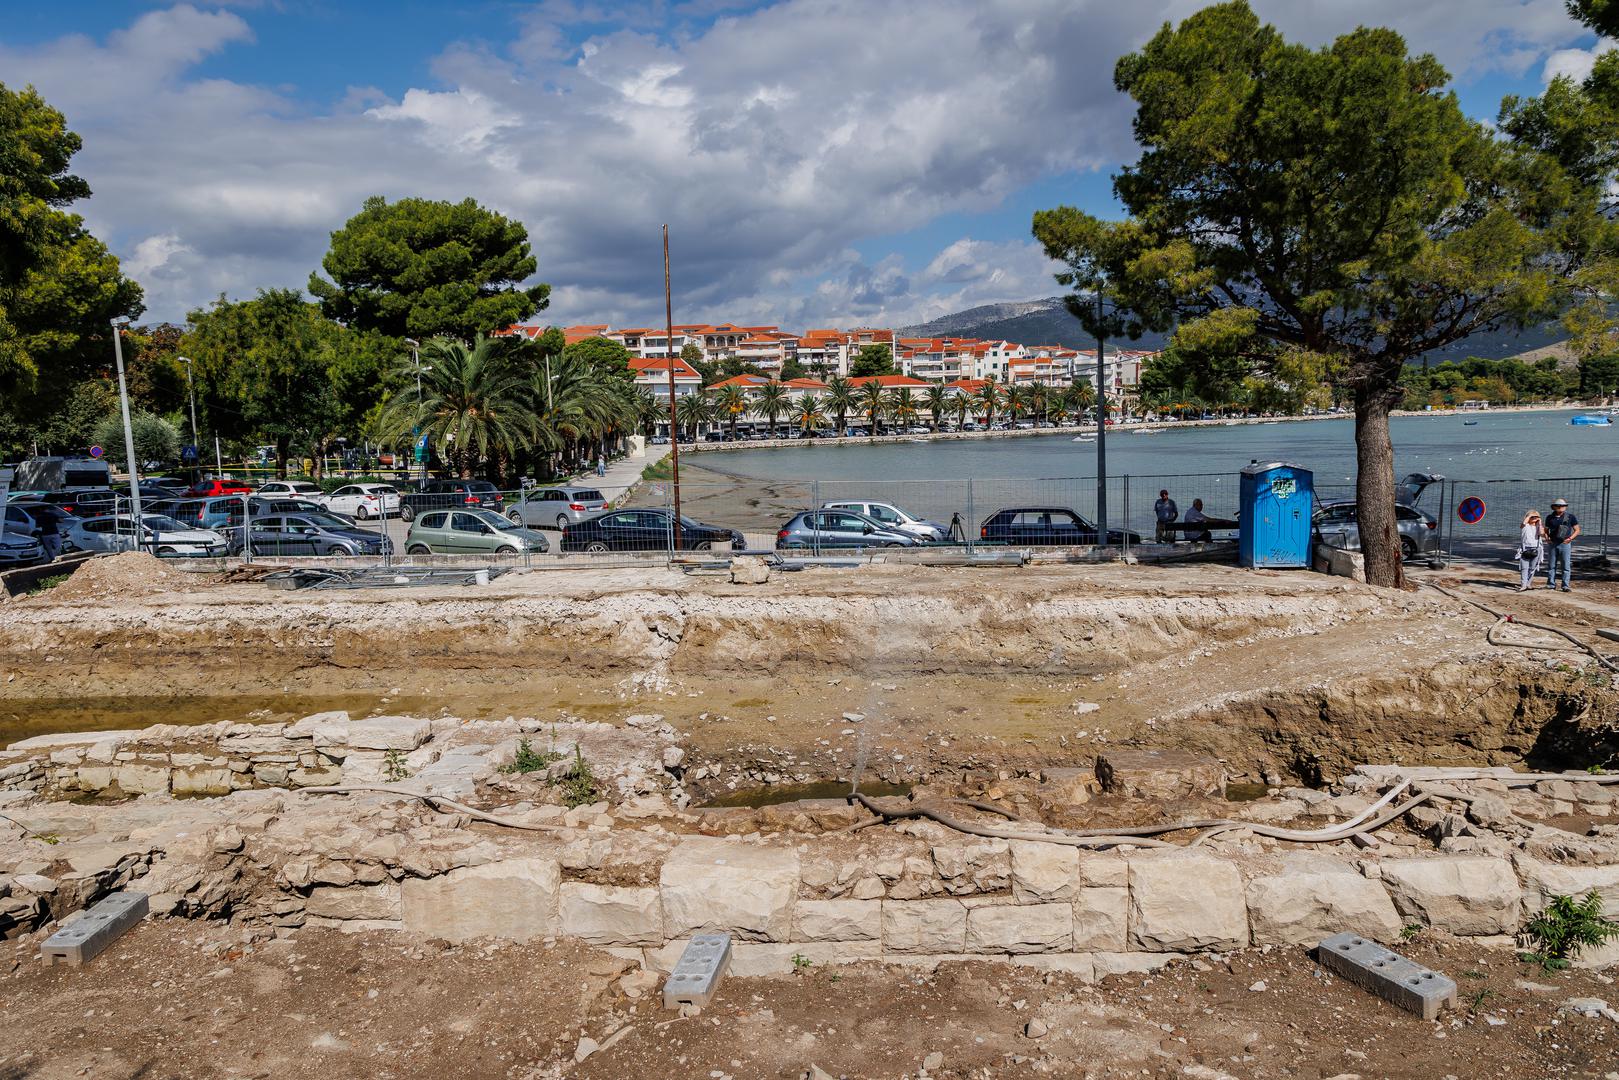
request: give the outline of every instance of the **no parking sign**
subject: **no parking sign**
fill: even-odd
[[[1484,518],[1486,513],[1486,503],[1478,497],[1469,497],[1461,501],[1457,508],[1457,516],[1463,522],[1469,524],[1476,524]]]

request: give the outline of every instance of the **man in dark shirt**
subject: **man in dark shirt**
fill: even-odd
[[[1562,591],[1570,591],[1572,555],[1572,543],[1581,533],[1581,527],[1576,517],[1567,510],[1568,505],[1566,499],[1558,498],[1553,501],[1551,513],[1546,516],[1543,523],[1550,555],[1547,564],[1547,589],[1555,588],[1559,562],[1562,568]]]

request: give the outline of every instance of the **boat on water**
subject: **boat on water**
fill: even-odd
[[[1092,434],[1076,436],[1072,441],[1078,443],[1094,443],[1096,440],[1096,436]]]
[[[1613,417],[1604,415],[1575,415],[1570,421],[1571,426],[1611,426],[1613,422]]]
[[[1133,431],[1133,434],[1140,435],[1154,435],[1159,434],[1161,429],[1155,428],[1138,428]]]
[[[1480,421],[1473,419],[1469,419],[1463,421],[1464,426],[1476,426]]]

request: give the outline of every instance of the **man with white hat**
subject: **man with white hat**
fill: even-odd
[[[1572,556],[1572,542],[1581,535],[1581,528],[1577,518],[1567,510],[1568,502],[1560,497],[1553,500],[1551,512],[1544,520],[1543,526],[1549,551],[1547,566],[1547,589],[1557,588],[1556,580],[1559,562],[1562,568],[1561,591],[1570,592]]]

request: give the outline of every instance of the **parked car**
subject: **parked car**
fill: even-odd
[[[175,503],[168,514],[188,528],[214,529],[228,526],[234,514],[239,520],[244,502],[242,495],[232,495],[203,498],[184,498]]]
[[[142,514],[140,547],[161,555],[223,556],[228,546],[222,536],[210,530],[190,527],[164,515]],[[64,548],[72,550],[108,552],[132,550],[135,546],[133,514],[121,513],[76,520],[69,528],[64,538]]]
[[[674,531],[671,511],[659,508],[639,508],[609,511],[565,527],[562,533],[561,548],[563,552],[653,551],[669,549]],[[679,519],[679,550],[701,550],[716,546],[730,545],[737,551],[745,547],[745,539],[740,532],[726,527],[703,524],[683,515]]]
[[[823,508],[848,510],[872,519],[883,529],[905,533],[923,541],[942,541],[949,535],[949,526],[916,517],[894,504],[856,500],[841,500],[823,503]]]
[[[252,550],[254,555],[288,556],[301,555],[320,556],[392,553],[392,543],[385,535],[353,527],[352,522],[319,511],[312,513],[270,514],[262,518],[255,517],[250,527]],[[239,554],[244,548],[244,531],[239,519],[228,531],[230,554]]]
[[[535,527],[554,527],[560,530],[605,510],[607,503],[601,491],[594,488],[565,486],[530,489],[507,512],[507,517],[515,523]]]
[[[199,481],[186,490],[183,495],[190,498],[246,494],[254,492],[253,486],[244,482],[232,479],[209,479]]]
[[[1440,533],[1437,520],[1407,504],[1395,504],[1402,559],[1410,561],[1427,555],[1430,565],[1437,567],[1443,562],[1440,553]],[[1328,546],[1357,551],[1361,549],[1357,515],[1357,503],[1346,500],[1319,504],[1313,515],[1313,524],[1319,540]]]
[[[111,512],[121,503],[128,506],[127,498],[122,499],[109,489],[92,489],[90,490],[54,491],[45,493],[38,501],[51,505],[59,506],[71,514],[82,517]]]
[[[160,484],[142,476],[139,487],[143,505],[149,500],[153,500],[179,497],[188,485],[183,484],[178,487],[173,487]],[[117,497],[127,500],[130,495],[130,484],[121,482],[110,489]]]
[[[845,509],[824,509],[797,514],[778,530],[775,547],[779,549],[800,549],[816,547],[914,547],[920,542],[915,535],[885,527],[870,517]]]
[[[11,531],[0,531],[0,567],[11,568],[31,565],[41,561],[45,558],[44,548],[40,541],[34,537]]]
[[[494,511],[475,508],[456,510],[436,510],[425,512],[412,521],[406,540],[406,554],[479,554],[512,555],[548,552],[549,544],[543,534],[507,520]]]
[[[257,488],[257,494],[264,496],[278,496],[308,499],[312,501],[319,499],[323,494],[323,489],[317,484],[311,481],[289,480],[271,480],[263,483]]]
[[[500,492],[490,482],[473,480],[429,480],[422,483],[418,490],[401,495],[399,499],[399,515],[407,522],[425,510],[444,508],[462,508],[485,509],[500,513],[504,507]]]
[[[352,516],[360,520],[368,520],[374,517],[386,517],[399,514],[401,495],[395,488],[386,484],[368,483],[346,485],[314,500],[331,511]]]
[[[143,476],[141,478],[141,485],[143,497],[148,485],[170,489],[178,495],[190,488],[192,481],[180,477],[172,476]]]
[[[64,534],[71,523],[77,520],[76,516],[59,506],[38,502],[10,503],[6,508],[5,531],[23,532],[36,537],[41,536],[44,519],[49,518],[55,521],[58,535]],[[18,519],[13,518],[13,511],[23,513],[29,520],[26,529],[18,527],[23,523]]]
[[[36,537],[40,534],[40,526],[34,515],[34,508],[37,504],[26,507],[9,503],[4,510],[3,524],[0,524],[0,532]]]
[[[1062,507],[1013,507],[999,510],[984,520],[980,528],[980,539],[986,542],[1014,545],[1063,546],[1093,545],[1098,543],[1098,528],[1071,509]],[[1133,532],[1109,529],[1107,544],[1141,543],[1140,536]]]

